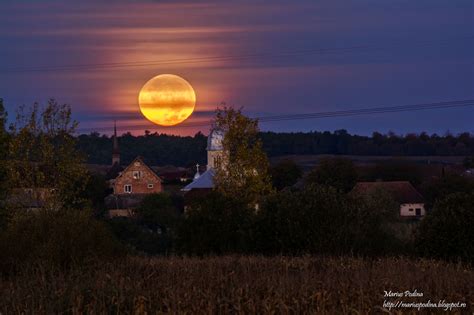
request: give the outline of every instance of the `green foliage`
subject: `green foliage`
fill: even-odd
[[[148,254],[169,254],[173,249],[176,236],[176,231],[181,219],[180,208],[182,201],[180,197],[176,196],[172,196],[164,193],[152,194],[145,197],[141,203],[140,207],[136,209],[134,218],[112,218],[108,222],[117,238],[130,247],[137,251]]]
[[[160,230],[162,234],[166,234],[174,229],[177,225],[180,218],[180,214],[174,201],[169,194],[163,193],[158,194],[152,194],[145,197],[141,203],[140,207],[136,210],[136,214],[140,223],[154,230]]]
[[[20,267],[37,263],[44,263],[52,267],[67,268],[72,265],[80,265],[96,259],[109,259],[121,254],[121,249],[105,225],[91,217],[90,212],[73,210],[66,211],[53,211],[43,210],[38,212],[20,213],[15,213],[6,230],[0,233],[0,263],[2,270],[7,271],[15,267]]]
[[[94,211],[99,216],[103,214],[105,208],[104,199],[111,191],[103,175],[90,173],[88,177],[87,183],[82,195],[85,200],[87,200]]]
[[[320,164],[309,173],[306,179],[306,184],[314,184],[331,186],[343,192],[349,192],[354,186],[358,177],[356,169],[352,161],[348,159],[340,158],[325,158],[320,161]]]
[[[188,167],[193,166],[197,163],[205,166],[206,160],[206,151],[207,137],[200,132],[192,136],[180,136],[164,134],[159,134],[155,132],[144,135],[135,136],[129,133],[125,133],[118,137],[120,148],[121,162],[125,165],[130,163],[138,156],[142,156],[149,165],[171,165]],[[92,134],[78,136],[77,148],[86,154],[88,159],[87,162],[93,164],[102,164],[107,165],[111,163],[112,142],[112,138],[106,135],[101,135],[97,133],[90,133]]]
[[[258,136],[259,131],[258,126],[258,121],[247,117],[242,114],[240,110],[225,107],[222,109],[217,109],[216,114],[215,128],[223,131],[225,135],[223,142],[224,154],[223,161],[216,171],[216,175],[214,179],[217,189],[223,194],[232,198],[241,199],[254,204],[263,196],[269,194],[272,190],[268,159],[262,148],[262,144]]]
[[[286,187],[289,187],[294,185],[302,175],[302,170],[294,161],[289,159],[286,159],[281,161],[270,169],[273,186],[275,189],[280,190]]]
[[[179,247],[182,252],[193,254],[216,254],[246,252],[252,247],[251,240],[251,232],[253,212],[243,200],[233,198],[225,196],[217,191],[214,191],[209,194],[201,198],[194,199],[192,204],[188,206],[184,219],[179,229],[178,236]]]
[[[83,156],[75,149],[76,141],[73,135],[77,126],[77,122],[72,120],[70,107],[66,105],[60,105],[52,98],[42,110],[37,102],[29,109],[20,106],[15,121],[11,126],[11,139],[9,143],[7,166],[7,173],[10,186],[16,188],[40,189],[47,188],[56,190],[55,201],[68,207],[79,208],[84,206],[85,201],[81,196],[85,189],[88,179],[88,174],[83,164]]]
[[[263,149],[270,157],[286,155],[318,155],[323,154],[346,155],[401,156],[418,156],[441,155],[445,156],[474,155],[474,138],[472,134],[465,133],[455,136],[449,134],[442,136],[434,134],[429,137],[425,134],[400,136],[393,134],[383,135],[376,133],[371,137],[348,134],[346,130],[339,130],[332,133],[327,131],[323,132],[291,133],[259,132],[259,137],[262,141]],[[192,166],[198,163],[204,166],[206,159],[206,138],[203,134],[198,133],[192,137],[188,136],[184,137],[164,134],[152,133],[136,136],[127,133],[119,137],[121,152],[121,159],[124,164],[128,164],[138,155],[143,156],[150,165],[161,165]],[[87,162],[93,164],[107,164],[111,163],[112,139],[106,135],[92,133],[88,135],[79,135],[78,140],[78,148],[87,155]]]
[[[349,252],[360,254],[379,254],[390,251],[389,246],[394,238],[385,231],[385,224],[393,219],[394,215],[393,203],[384,196],[374,196],[368,199],[351,199],[331,186],[316,186],[312,185],[301,191],[283,191],[267,199],[257,217],[255,227],[255,242],[258,252],[299,254],[304,253],[316,253],[341,254]]]
[[[169,253],[171,245],[169,239],[164,235],[141,224],[134,219],[117,217],[108,220],[108,224],[116,238],[133,251],[152,255]]]
[[[442,258],[450,260],[454,260],[459,258],[467,261],[474,262],[474,198],[474,192],[469,193],[457,193],[448,195],[437,201],[432,212],[429,213],[423,220],[418,231],[416,244],[420,253],[429,257]]]
[[[437,178],[432,179],[426,182],[421,186],[421,190],[426,201],[428,208],[430,208],[435,204],[438,199],[443,198],[449,194],[458,193],[469,193],[474,192],[474,180],[470,178],[454,174],[447,174],[447,175]]]

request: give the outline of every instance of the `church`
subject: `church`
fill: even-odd
[[[181,190],[185,195],[185,199],[187,199],[206,194],[214,189],[214,180],[215,172],[224,162],[224,151],[223,147],[224,133],[221,129],[213,128],[208,136],[207,145],[207,166],[205,171],[201,175],[199,172],[199,165],[198,165],[196,174],[193,181]]]

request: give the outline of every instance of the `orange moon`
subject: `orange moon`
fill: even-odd
[[[168,74],[162,74],[152,78],[144,85],[140,91],[138,99],[140,109],[142,114],[149,120],[157,125],[166,126],[174,126],[186,120],[194,111],[196,100],[196,96],[193,88],[186,80],[176,75]]]

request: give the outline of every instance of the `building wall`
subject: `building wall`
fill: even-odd
[[[222,151],[207,151],[207,168],[217,169],[219,163],[222,163]]]
[[[134,161],[115,181],[113,185],[114,190],[114,194],[126,194],[130,193],[137,194],[142,194],[159,193],[163,191],[163,189],[160,178],[140,161]],[[125,192],[124,187],[127,185],[131,185],[131,192]],[[134,172],[141,172],[139,178],[134,178]],[[153,187],[149,188],[150,183]]]
[[[400,215],[406,217],[408,217],[413,216],[413,217],[417,216],[416,213],[417,212],[416,209],[420,209],[420,216],[425,216],[426,212],[425,211],[424,204],[422,203],[417,203],[415,204],[404,204],[400,205]]]

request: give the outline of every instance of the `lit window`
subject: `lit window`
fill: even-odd
[[[124,185],[124,192],[127,193],[131,193],[132,191],[132,185],[131,185],[127,184],[129,185]]]
[[[151,189],[155,186],[152,184],[148,184],[148,188]]]
[[[136,179],[140,179],[142,174],[141,175],[141,171],[133,171],[133,178]]]

